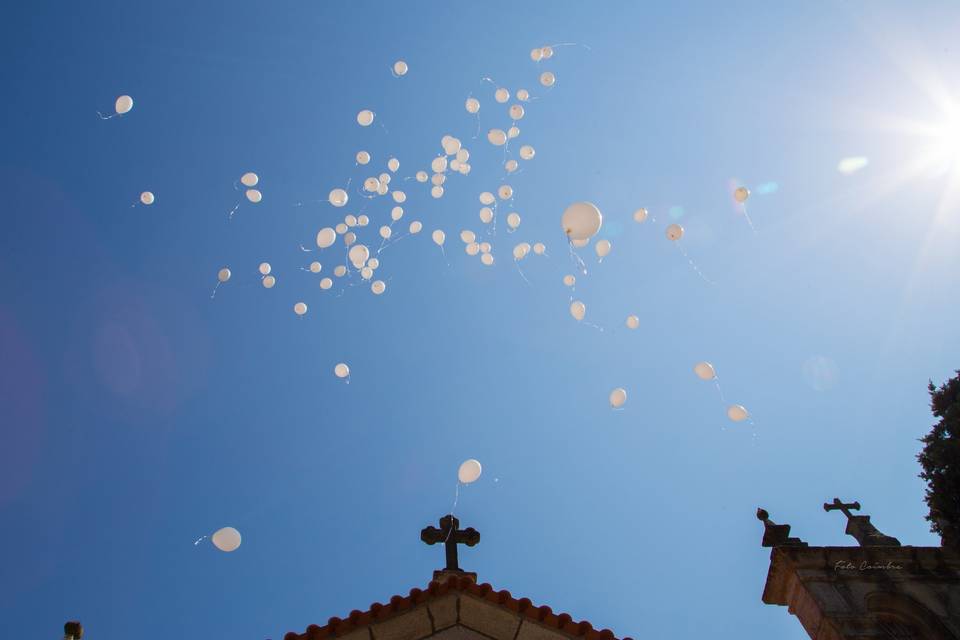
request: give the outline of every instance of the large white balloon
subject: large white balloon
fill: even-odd
[[[480,208],[479,216],[481,220],[484,224],[489,224],[493,219],[493,212],[491,208],[487,207]]]
[[[416,173],[416,180],[419,182],[423,183],[427,182],[427,181],[429,177],[426,171],[421,170]]]
[[[252,203],[259,203],[262,199],[262,194],[259,190],[255,189],[247,189],[245,193],[247,199]]]
[[[522,119],[524,115],[524,110],[523,106],[518,104],[513,104],[509,109],[509,114],[512,120],[516,121]]]
[[[598,232],[602,224],[602,214],[596,206],[588,202],[576,202],[567,207],[562,216],[561,222],[564,232],[570,240],[587,240]]]
[[[684,231],[682,226],[674,223],[668,226],[666,233],[667,238],[672,241],[677,241],[681,239],[683,235]]]
[[[515,246],[513,250],[513,254],[514,258],[518,261],[522,259],[527,255],[530,250],[530,245],[524,242],[519,244]]]
[[[380,181],[375,177],[369,177],[364,180],[363,187],[365,191],[373,193],[378,191],[380,187]]]
[[[470,230],[462,230],[460,236],[461,240],[466,244],[474,242],[476,238],[476,234]]]
[[[318,248],[326,248],[332,246],[336,240],[336,231],[332,228],[327,227],[320,230],[317,235],[316,241]]]
[[[540,83],[545,87],[550,87],[554,85],[556,80],[555,76],[552,72],[546,71],[541,74],[540,79]]]
[[[510,92],[505,88],[498,88],[495,92],[495,98],[496,102],[500,103],[504,103],[508,101],[510,97]]]
[[[398,76],[404,76],[408,71],[408,66],[406,62],[402,60],[399,60],[394,63],[393,68],[394,73]]]
[[[444,193],[444,189],[441,185],[436,185],[431,188],[431,196],[436,199],[438,199],[442,197]]]
[[[116,99],[115,104],[115,110],[117,114],[125,114],[129,112],[132,108],[133,104],[133,99],[128,95],[121,95]]]
[[[364,265],[369,257],[369,249],[364,245],[358,244],[351,247],[349,251],[348,256],[352,264],[358,269]]]
[[[263,275],[269,275],[271,271],[271,266],[268,262],[263,262],[258,266],[259,272]]]
[[[629,315],[626,320],[626,325],[629,329],[636,330],[639,326],[639,320],[638,316],[634,315]]]
[[[218,278],[219,282],[224,283],[228,281],[231,276],[231,272],[229,268],[222,268],[218,273]]]
[[[357,121],[360,125],[365,127],[371,125],[374,120],[374,112],[365,109],[361,111],[357,114]]]
[[[253,187],[258,184],[259,178],[257,174],[253,172],[248,172],[243,174],[241,178],[241,182],[244,186],[249,187]]]
[[[486,266],[491,266],[494,262],[494,256],[490,253],[483,253],[481,256],[481,262]]]
[[[460,483],[467,484],[473,483],[481,476],[482,470],[481,463],[475,459],[468,459],[461,464],[458,470],[458,479]]]
[[[386,225],[380,226],[379,232],[380,236],[384,239],[389,239],[392,235],[392,228]]]
[[[386,284],[381,280],[377,280],[372,283],[371,287],[371,291],[376,295],[380,295],[384,292],[386,288]]]
[[[543,52],[541,48],[536,48],[531,50],[530,55],[531,59],[535,62],[539,62],[543,56]]]
[[[737,188],[734,192],[734,196],[735,200],[739,203],[744,203],[748,199],[750,195],[750,190],[743,186]]]
[[[465,246],[465,251],[468,255],[473,256],[477,255],[480,251],[480,246],[478,242],[472,241]]]
[[[151,205],[155,201],[155,197],[153,193],[149,191],[141,192],[140,199],[141,203],[145,205]]]
[[[344,363],[339,363],[335,365],[334,372],[335,376],[342,379],[348,377],[350,373],[350,370],[348,365]]]
[[[346,205],[348,201],[348,193],[343,189],[337,188],[330,191],[328,199],[331,204],[336,207],[342,207]]]
[[[271,289],[276,284],[276,280],[275,276],[271,275],[266,275],[262,280],[262,284],[264,288]]]
[[[609,401],[612,408],[621,408],[627,400],[627,392],[622,388],[615,388],[610,394]]]
[[[519,89],[516,93],[517,99],[523,102],[529,101],[530,96],[529,92],[525,89]]]
[[[741,405],[731,405],[727,410],[727,415],[730,420],[736,422],[740,422],[747,419],[749,416],[747,409]]]
[[[502,184],[498,189],[498,197],[502,200],[509,200],[513,195],[513,190],[511,186],[506,184]]]
[[[576,280],[575,276],[571,275],[572,274],[568,274],[563,277],[563,284],[569,287],[574,287]]]
[[[494,128],[489,130],[487,135],[488,141],[492,144],[496,146],[500,146],[504,145],[507,141],[507,134],[502,129]]]
[[[445,239],[445,235],[444,231],[440,230],[435,230],[432,234],[432,238],[433,242],[439,246],[443,246]]]
[[[391,172],[395,172],[399,169],[400,163],[397,158],[390,158],[387,164],[388,168]]]
[[[492,205],[495,201],[494,195],[490,192],[484,191],[479,196],[479,200],[481,204],[488,205]]]
[[[544,60],[552,58],[554,51],[551,46],[546,46],[541,49],[542,57]]]
[[[360,150],[356,155],[356,159],[357,163],[361,165],[365,165],[369,163],[371,159],[370,153],[364,150]]]
[[[507,224],[510,229],[514,230],[518,228],[521,223],[521,216],[515,212],[511,212],[507,217]]]
[[[220,550],[226,552],[231,552],[236,550],[241,544],[241,535],[238,530],[232,527],[224,527],[215,532],[211,539],[213,544]]]
[[[303,302],[297,302],[294,306],[294,311],[296,315],[301,316],[305,315],[307,312],[307,305]]]
[[[465,107],[467,111],[472,114],[476,114],[480,109],[480,104],[478,100],[472,97],[465,100]]]
[[[581,301],[578,300],[571,303],[570,308],[570,313],[572,317],[578,321],[582,321],[584,318],[586,309],[585,304]]]
[[[703,361],[696,364],[694,368],[694,371],[698,378],[702,380],[711,380],[716,378],[715,370],[711,363]]]
[[[320,273],[322,269],[322,266],[320,262],[316,261],[315,261],[310,264],[309,269],[312,273]]]
[[[530,145],[524,145],[520,147],[519,154],[522,160],[531,160],[535,155],[535,149]]]
[[[333,280],[328,277],[324,277],[320,282],[320,288],[324,290],[330,289],[333,285]]]
[[[612,244],[609,240],[603,239],[598,241],[595,245],[595,250],[598,257],[602,259],[607,256],[611,252]]]
[[[648,212],[646,208],[638,208],[633,214],[633,220],[638,223],[642,223],[646,220],[648,216]]]
[[[421,231],[423,226],[420,221],[412,221],[409,227],[409,233],[413,234],[417,234]]]

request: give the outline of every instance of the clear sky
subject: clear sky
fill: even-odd
[[[799,623],[783,609],[760,604],[769,551],[760,547],[759,505],[811,544],[850,545],[842,517],[820,503],[838,497],[859,501],[883,532],[912,545],[938,544],[925,522],[916,452],[931,422],[926,387],[960,367],[956,3],[19,2],[7,8],[0,29],[0,637],[57,638],[66,619],[82,619],[90,639],[278,638],[427,584],[444,553],[419,541],[419,531],[452,507],[457,465],[472,456],[485,466],[480,480],[462,490],[456,513],[483,534],[460,563],[482,580],[618,634],[637,638],[805,638]],[[404,219],[422,219],[425,232],[392,245],[379,256],[387,293],[374,297],[366,285],[320,290],[319,280],[345,261],[342,248],[304,253],[318,231],[349,214],[369,214],[360,240],[379,247],[379,226],[389,222],[390,198],[363,200],[356,188],[395,155],[401,161],[391,185],[407,191]],[[504,149],[491,146],[482,134],[508,126],[485,75],[506,88],[534,94],[509,153],[530,143],[537,156],[506,180],[516,192],[502,208],[495,235],[479,219],[478,193],[495,190],[504,178]],[[587,320],[579,325],[567,311],[571,296],[561,277],[575,271],[558,220],[576,200],[594,201],[605,215],[600,237],[612,240],[613,252],[598,265],[591,246],[574,295],[587,304]],[[436,201],[425,184],[403,179],[428,168],[444,134],[457,135],[471,152],[469,176],[452,175]],[[717,388],[693,376],[696,362],[714,363],[727,402],[744,404],[753,422],[728,421]],[[490,240],[496,261],[492,268],[465,254],[458,232],[464,228]],[[257,171],[264,201],[229,212],[243,194],[233,186],[244,171]],[[244,544],[233,554],[195,540],[224,526],[236,526]],[[510,251],[520,241],[546,243],[547,255],[522,260],[523,278]],[[121,93],[135,98],[131,113],[101,121]],[[731,184],[752,189],[746,208],[755,230],[731,199]],[[553,43],[578,43],[534,64],[530,50]],[[663,234],[671,222],[683,224],[682,248],[704,277]],[[348,207],[336,209],[323,201],[352,178]],[[260,286],[257,264],[268,261],[278,280],[270,291]],[[615,386],[628,391],[625,408],[612,412],[606,398]],[[229,265],[234,275],[210,300],[218,269]],[[869,163],[850,175],[836,167],[847,156]],[[356,125],[356,112],[369,107],[377,117],[369,129]],[[519,211],[519,230],[506,234],[502,213]],[[478,121],[463,108],[471,94],[482,102]],[[145,189],[157,194],[154,205],[130,207]],[[332,375],[336,362],[348,362],[348,385]],[[549,91],[536,82],[547,69],[558,81]],[[389,71],[398,58],[411,70],[401,79]],[[372,164],[355,167],[354,153],[367,149]],[[444,256],[429,231],[448,233]],[[623,327],[628,314],[640,316],[640,329]],[[650,219],[636,224],[632,212],[647,207]],[[310,305],[305,317],[292,313],[296,301]],[[323,274],[300,270],[315,258]]]

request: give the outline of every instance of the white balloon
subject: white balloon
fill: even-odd
[[[369,163],[371,159],[371,155],[366,151],[360,150],[356,155],[356,159],[357,163],[361,165],[365,165]]]
[[[479,196],[479,201],[484,205],[488,206],[494,204],[495,200],[495,196],[490,192],[484,191]]]
[[[519,89],[516,93],[517,99],[523,102],[529,101],[530,96],[529,92],[525,89]]]
[[[510,159],[505,162],[504,166],[505,170],[509,173],[516,171],[519,165],[516,159]]]
[[[438,199],[442,197],[444,193],[444,189],[442,186],[436,185],[431,188],[431,196],[436,199]]]
[[[238,530],[232,527],[224,527],[215,532],[211,539],[212,543],[220,550],[226,552],[231,552],[236,550],[241,544],[241,535]]]
[[[461,162],[455,158],[453,158],[449,163],[449,168],[453,171],[460,172]]]
[[[396,158],[390,158],[387,163],[388,169],[392,172],[398,171],[400,164],[399,160]]]
[[[490,253],[483,253],[481,256],[481,262],[486,266],[491,266],[494,262],[494,256]]]
[[[347,225],[344,223],[340,223],[336,225],[335,229],[336,233],[342,235],[346,233],[347,233],[348,229]]]
[[[334,268],[334,273],[335,277],[343,277],[347,271],[346,266],[342,265],[339,265]]]
[[[376,295],[380,295],[384,292],[386,288],[386,284],[381,280],[377,280],[372,283],[371,287],[371,291]]]
[[[648,216],[648,212],[646,208],[638,208],[633,214],[633,220],[638,223],[642,223],[646,220]]]
[[[468,459],[461,464],[458,470],[458,479],[461,484],[469,484],[475,482],[481,476],[482,470],[481,463],[475,459]]]
[[[535,155],[535,149],[530,145],[524,145],[520,147],[519,154],[522,160],[531,160]]]
[[[133,104],[133,99],[128,95],[121,95],[116,99],[115,104],[115,110],[117,114],[125,114],[129,112],[132,108]]]
[[[412,221],[409,227],[409,233],[415,234],[419,233],[422,229],[422,223],[419,221]]]
[[[218,273],[218,278],[219,282],[224,283],[228,281],[231,276],[231,272],[229,268],[222,268]]]
[[[394,73],[398,76],[404,76],[408,71],[408,66],[406,62],[402,60],[399,60],[394,63],[393,68]]]
[[[379,232],[380,236],[384,239],[389,239],[392,234],[392,230],[390,226],[385,225],[380,228]]]
[[[271,275],[267,275],[262,279],[262,283],[263,287],[268,289],[273,288],[276,282],[275,276]]]
[[[329,193],[328,199],[331,204],[336,207],[342,207],[346,205],[348,201],[348,194],[344,189],[336,188]]]
[[[456,153],[456,159],[463,163],[468,162],[470,155],[469,150],[465,148],[461,147]],[[459,143],[459,139],[457,142]]]
[[[533,245],[533,250],[536,255],[543,255],[545,252],[545,244],[538,242]]]
[[[296,315],[301,316],[305,315],[307,311],[307,305],[303,302],[297,302],[294,306],[294,311]]]
[[[521,222],[521,218],[519,214],[515,212],[511,212],[507,217],[507,224],[510,229],[516,229],[520,226]]]
[[[468,113],[475,114],[480,110],[480,104],[478,100],[474,98],[468,98],[465,102],[465,107]]]
[[[433,242],[439,246],[443,245],[445,241],[445,233],[441,230],[436,230],[432,232],[432,238]]]
[[[439,186],[445,183],[446,179],[445,174],[441,173],[434,173],[431,177],[431,183],[436,186]],[[453,161],[456,162],[456,160]]]
[[[546,46],[541,49],[543,59],[548,59],[552,58],[554,52],[551,46]]]
[[[472,166],[468,163],[461,163],[460,170],[459,168],[459,173],[463,175],[467,175],[470,173]]]
[[[461,149],[461,141],[455,137],[447,135],[442,138],[441,145],[444,151],[448,155],[458,155],[459,160],[459,152]]]
[[[315,261],[310,264],[309,269],[312,273],[320,273],[322,269],[322,266],[320,262],[316,261]]]
[[[349,227],[353,227],[358,224],[358,220],[355,216],[351,214],[347,214],[344,218],[344,223]]]
[[[421,170],[416,173],[416,180],[419,182],[423,183],[427,181],[428,179],[428,174],[424,171]]]
[[[379,181],[383,184],[388,184],[390,183],[392,178],[390,174],[385,172],[381,173],[378,177]]]
[[[575,285],[576,279],[573,275],[568,274],[563,277],[563,284],[569,287],[573,287]]]
[[[492,249],[492,247],[491,243],[487,242],[483,242],[481,243],[480,244],[480,249],[481,253],[489,253]]]
[[[328,277],[324,277],[320,282],[320,288],[324,290],[330,289],[333,285],[333,280]]]
[[[360,214],[362,215],[358,216],[357,221],[358,225],[362,227],[365,226],[369,225],[369,217],[364,214]]]
[[[669,240],[673,241],[677,241],[682,238],[684,231],[683,227],[678,224],[672,224],[668,226],[666,232],[666,236]]]
[[[404,209],[400,206],[396,206],[391,209],[391,218],[393,221],[397,221],[401,219],[404,213]]]
[[[580,301],[573,301],[570,306],[570,314],[578,321],[584,320],[586,308],[584,303]]]
[[[750,195],[750,191],[745,187],[741,187],[735,188],[734,195],[735,200],[739,203],[744,203],[748,199]]]
[[[563,230],[570,240],[587,240],[592,237],[600,230],[602,223],[602,214],[594,204],[587,202],[576,202],[567,207],[562,216],[561,222]]]
[[[348,257],[353,264],[358,268],[364,265],[369,257],[369,248],[362,244],[356,244],[349,249]]]
[[[480,209],[479,216],[481,220],[484,224],[489,224],[493,219],[493,211],[488,207],[484,207]]]
[[[504,88],[498,88],[495,92],[494,96],[497,103],[504,103],[508,101],[510,96],[510,92]]]
[[[694,371],[698,378],[702,380],[711,380],[716,378],[715,370],[711,363],[705,361],[697,363],[694,367]]]
[[[741,405],[731,405],[727,410],[727,415],[730,420],[736,422],[740,422],[747,419],[749,416],[747,409]]]
[[[364,190],[368,192],[377,192],[380,187],[380,181],[375,177],[369,177],[364,181],[363,186]]]
[[[524,110],[523,106],[518,104],[513,104],[509,109],[509,114],[512,120],[516,121],[522,119],[524,115]]]
[[[605,257],[611,252],[612,244],[609,240],[603,239],[598,241],[595,245],[595,251],[599,258]]]
[[[348,247],[352,245],[356,242],[357,238],[356,234],[353,232],[347,232],[343,237],[345,245]]]
[[[342,379],[348,377],[350,373],[350,370],[347,364],[343,363],[339,363],[335,365],[334,370],[335,376]]]
[[[258,184],[259,178],[257,174],[253,172],[248,172],[243,174],[241,178],[241,182],[244,186],[249,187],[253,187]]]
[[[626,320],[626,326],[630,329],[637,329],[639,326],[639,320],[638,316],[634,315],[629,315]]]
[[[370,266],[365,266],[361,268],[360,272],[362,279],[366,280],[370,280],[373,276],[373,270]]]
[[[469,243],[465,247],[465,251],[468,255],[473,256],[477,255],[480,251],[480,244],[474,241]]]
[[[406,199],[406,195],[404,191],[400,190],[395,190],[392,194],[394,201],[398,203],[403,203]]]
[[[327,227],[320,230],[317,235],[316,242],[318,247],[322,249],[332,246],[336,240],[336,233],[334,229]]]
[[[616,409],[622,407],[626,401],[627,397],[626,391],[622,388],[615,388],[610,394],[609,399],[611,407]]]
[[[494,128],[488,131],[487,138],[490,143],[496,146],[500,146],[504,145],[507,141],[507,133],[500,129]]]
[[[462,230],[460,236],[461,240],[466,244],[474,242],[476,238],[476,236],[474,232],[470,230]]]
[[[387,183],[383,182],[381,182],[379,187],[376,192],[380,195],[384,195],[388,192],[389,188]]]
[[[508,139],[514,139],[520,135],[520,131],[519,127],[515,126],[511,126],[507,132]]]
[[[442,173],[446,171],[448,163],[448,160],[446,156],[437,156],[432,160],[431,164],[431,168],[434,173]]]
[[[589,238],[585,239],[572,240],[571,243],[575,248],[583,248],[589,244]]]
[[[370,125],[373,123],[375,115],[371,110],[365,110],[360,111],[357,115],[357,121],[360,125],[365,127]]]
[[[539,62],[543,57],[543,53],[541,48],[536,48],[531,50],[530,55],[531,60],[535,62]]]
[[[540,83],[545,87],[551,87],[555,83],[556,79],[555,75],[551,72],[547,71],[541,74],[540,79]]]
[[[501,200],[506,200],[510,199],[513,195],[513,190],[511,186],[505,184],[498,187],[498,195]]]
[[[155,197],[153,193],[149,191],[141,192],[140,199],[141,203],[145,205],[151,205],[155,201]]]
[[[268,262],[263,262],[258,266],[259,271],[262,275],[266,275],[270,274],[271,270],[271,266]]]
[[[526,256],[530,249],[530,245],[524,242],[519,244],[515,246],[513,250],[513,254],[514,258],[518,261],[522,259]]]
[[[262,195],[260,191],[256,189],[247,189],[245,193],[248,200],[252,203],[259,203],[262,199]]]

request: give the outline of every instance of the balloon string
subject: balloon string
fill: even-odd
[[[728,404],[722,391],[718,376],[714,375],[714,382],[717,390],[719,394],[720,398],[724,405]]]
[[[455,490],[455,498],[452,506],[450,512],[451,517],[453,517],[459,499],[460,487],[460,483],[458,479]],[[449,538],[453,531],[453,527],[451,522],[451,526],[448,530],[447,536],[443,542],[448,542]]]
[[[218,279],[218,281],[214,288],[211,297],[212,301],[215,297],[217,290],[221,283]]]
[[[758,235],[757,229],[755,227],[748,213],[746,203],[742,204],[742,211],[751,229],[755,235]]]
[[[604,328],[598,325],[592,323],[581,321],[582,325],[590,327],[596,329],[602,333],[605,331]]]
[[[716,283],[706,277],[699,268],[693,260],[691,259],[678,240],[676,243],[676,245],[683,255],[687,260],[690,265],[699,276],[706,282],[711,285],[716,285]]]
[[[100,120],[109,120],[118,115],[120,115],[115,113],[108,116],[104,116],[101,112],[97,111],[97,115],[102,119]]]
[[[523,279],[528,285],[532,287],[533,286],[527,278],[524,273],[519,264],[519,260],[515,260],[515,264],[517,268],[518,271]]]
[[[232,220],[232,218],[234,214],[237,210],[240,205],[240,201],[229,211],[228,216],[228,220]]]
[[[585,262],[583,260],[575,250],[572,241],[568,240],[568,245],[569,249],[570,257],[576,269],[582,272],[583,275],[587,275],[587,271]]]
[[[301,251],[306,252],[313,252],[313,250],[305,248],[302,243],[299,243],[299,247]]]
[[[196,540],[193,544],[195,546],[199,545],[200,542],[208,537],[209,536],[205,535]]]

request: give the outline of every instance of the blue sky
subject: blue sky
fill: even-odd
[[[848,545],[842,517],[819,506],[835,496],[861,502],[881,530],[913,546],[936,544],[925,523],[916,441],[931,425],[925,386],[960,367],[957,336],[960,213],[950,191],[958,170],[909,172],[930,139],[890,122],[940,123],[960,66],[953,32],[960,10],[949,1],[905,7],[890,3],[669,3],[419,3],[406,7],[361,2],[89,3],[74,7],[38,2],[14,6],[1,27],[3,48],[0,363],[0,636],[55,638],[66,619],[81,618],[91,638],[275,638],[426,584],[444,554],[419,542],[418,532],[451,508],[458,463],[473,456],[485,465],[482,479],[462,490],[456,515],[483,534],[481,545],[461,552],[461,564],[497,587],[632,637],[804,638],[800,624],[785,611],[760,604],[768,559],[754,511],[760,505],[810,544]],[[403,224],[420,218],[426,231],[384,250],[378,274],[389,286],[379,298],[362,286],[321,291],[317,282],[344,258],[333,251],[305,254],[297,247],[365,205],[369,245],[394,203],[353,197],[343,210],[321,202],[330,189],[385,171],[387,157],[400,158],[396,181],[429,167],[444,133],[458,136],[471,151],[472,174],[450,177],[441,201],[409,179]],[[510,122],[484,78],[533,92],[517,142],[535,146],[538,155],[509,179],[523,223],[517,233],[486,236],[476,196],[501,184],[503,155],[481,133]],[[562,276],[574,271],[558,221],[566,205],[581,199],[597,203],[614,250],[599,266],[590,248],[575,292],[600,330],[574,322]],[[692,375],[700,359],[715,364],[726,400],[747,406],[754,423],[730,423],[716,389]],[[230,555],[193,540],[230,524],[243,532],[243,546]],[[259,173],[264,200],[226,215],[242,196],[232,185],[246,170]],[[458,231],[470,228],[493,243],[493,268],[464,253]],[[511,248],[519,241],[546,243],[548,255],[521,262],[528,284],[512,265]],[[753,231],[729,198],[732,180],[750,186]],[[683,248],[710,282],[701,278],[663,234],[670,221],[686,227]],[[136,101],[129,115],[104,121],[96,117],[125,92]],[[836,172],[840,158],[867,156],[869,165],[851,176]],[[279,281],[272,291],[261,288],[256,265],[270,261]],[[564,42],[551,61],[533,64],[530,48]],[[611,412],[606,397],[615,386],[629,392],[624,410]],[[481,100],[480,134],[462,103],[471,94]],[[354,117],[363,107],[376,111],[378,124],[363,130]],[[209,300],[218,269],[227,265],[234,277]],[[428,237],[435,227],[447,231],[445,257]],[[340,360],[351,366],[350,385],[331,374]],[[155,205],[130,207],[144,189],[156,193]],[[549,92],[536,83],[544,68],[558,75]],[[299,270],[314,258],[324,263],[320,277]],[[411,66],[403,79],[388,71],[397,58]],[[360,148],[374,155],[369,167],[353,166]],[[642,205],[652,216],[641,226],[630,215]],[[629,313],[641,317],[636,332],[622,326]],[[310,312],[298,319],[291,306],[302,299]]]

